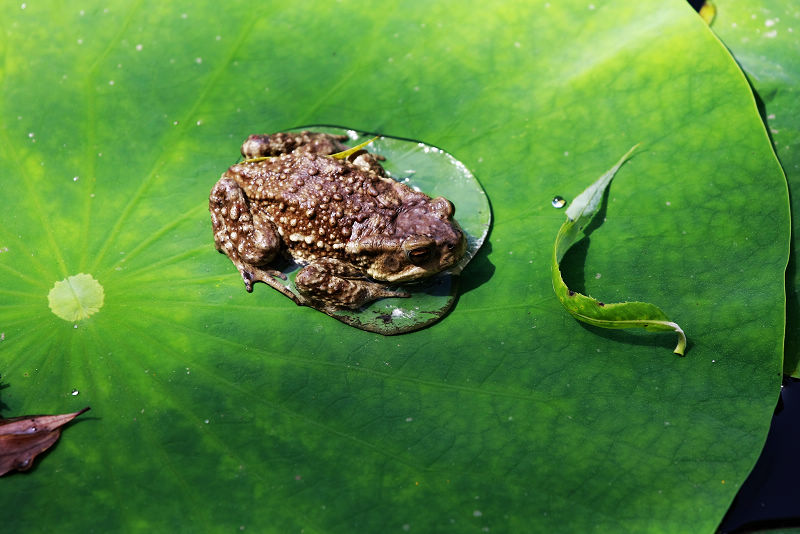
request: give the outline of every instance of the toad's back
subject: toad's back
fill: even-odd
[[[427,195],[417,192],[393,180],[362,169],[348,161],[309,153],[291,153],[256,162],[244,162],[231,167],[225,175],[235,180],[249,198],[254,218],[261,215],[276,226],[283,242],[294,258],[303,261],[311,261],[320,257],[334,257],[361,266],[370,261],[362,254],[352,254],[345,249],[348,240],[357,240],[369,235],[383,235],[390,239],[409,232],[425,233],[423,228],[398,228],[397,218],[400,213],[421,208],[432,200]]]

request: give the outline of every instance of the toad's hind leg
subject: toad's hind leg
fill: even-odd
[[[278,290],[299,304],[297,297],[274,277],[286,279],[285,275],[279,271],[265,267],[276,257],[280,247],[281,241],[272,223],[256,213],[252,213],[250,206],[242,190],[234,180],[229,178],[221,178],[212,190],[209,199],[209,205],[216,248],[221,253],[226,254],[240,272],[248,292],[252,292],[254,282],[261,281]]]
[[[326,258],[312,262],[300,271],[294,281],[300,293],[311,301],[340,308],[357,309],[379,298],[392,297],[410,297],[408,293],[388,289],[386,285],[369,280],[364,273],[351,264],[336,259]]]

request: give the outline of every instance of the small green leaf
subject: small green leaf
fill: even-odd
[[[555,243],[551,269],[553,286],[556,294],[562,304],[572,316],[581,321],[599,327],[612,329],[643,328],[649,331],[674,331],[678,333],[679,340],[674,352],[684,356],[686,345],[686,338],[682,329],[672,321],[655,305],[641,302],[630,302],[606,304],[571,290],[565,285],[560,272],[559,263],[568,249],[583,235],[583,230],[599,209],[605,191],[620,167],[624,164],[639,145],[635,145],[610,169],[584,191],[571,203],[566,212],[567,220],[560,228]]]
[[[403,284],[402,291],[410,293],[410,298],[384,298],[376,300],[357,310],[351,310],[331,307],[318,309],[336,319],[356,328],[385,335],[392,335],[411,332],[429,326],[443,317],[455,305],[460,274],[482,245],[487,236],[491,222],[491,212],[486,194],[477,180],[465,166],[444,150],[416,141],[372,134],[335,126],[308,125],[287,130],[295,132],[307,131],[346,135],[355,146],[330,156],[341,160],[369,145],[375,154],[384,158],[381,163],[388,176],[416,190],[425,192],[433,197],[442,196],[450,200],[457,210],[456,219],[467,238],[467,249],[461,261],[446,271],[420,281]],[[294,280],[302,266],[292,261],[280,269],[286,279],[275,279],[290,293],[300,297]]]

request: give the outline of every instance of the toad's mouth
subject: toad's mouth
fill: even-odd
[[[440,271],[432,271],[416,266],[410,266],[400,272],[389,274],[381,277],[384,281],[392,283],[401,283],[415,281],[437,274]]]

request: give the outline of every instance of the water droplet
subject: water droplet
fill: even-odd
[[[137,51],[141,51],[143,49],[143,45],[141,44],[137,44],[135,48]]]
[[[74,396],[78,396],[80,392],[76,389],[74,389],[71,391],[71,395]]]
[[[73,179],[74,182],[77,182],[79,180],[79,176],[74,176]]]
[[[559,196],[555,196],[552,200],[551,205],[555,208],[559,209],[563,208],[566,204],[566,201],[563,197]]]

